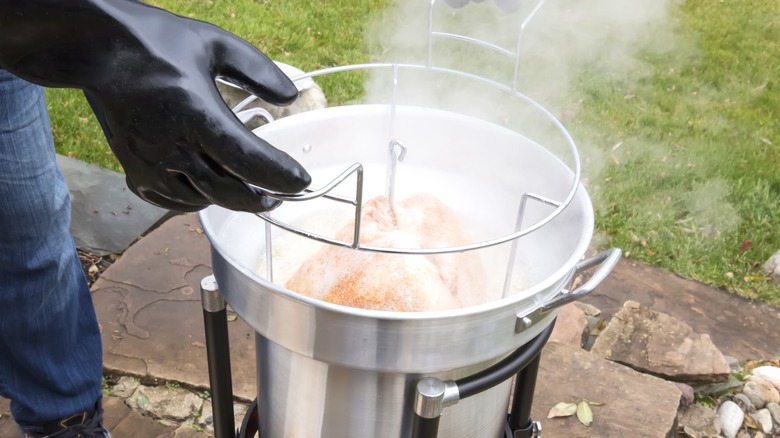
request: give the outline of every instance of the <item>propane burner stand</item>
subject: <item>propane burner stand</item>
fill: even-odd
[[[531,411],[541,352],[553,330],[554,321],[537,336],[491,367],[475,374],[458,380],[443,381],[433,377],[421,378],[416,385],[411,438],[438,438],[439,422],[445,408],[515,377],[513,396],[504,431],[504,438],[529,438],[541,436],[541,424],[531,420]],[[216,438],[254,438],[258,432],[258,414],[257,399],[251,404],[239,429],[235,429],[231,367],[226,304],[213,275],[202,279],[201,290],[208,366],[215,434]]]

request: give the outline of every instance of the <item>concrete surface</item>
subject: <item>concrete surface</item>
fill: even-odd
[[[120,254],[141,236],[165,218],[171,215],[168,210],[156,207],[140,199],[127,188],[124,175],[116,172],[61,155],[57,155],[57,162],[69,187],[72,205],[71,210],[71,225],[70,230],[77,247],[97,255]]]

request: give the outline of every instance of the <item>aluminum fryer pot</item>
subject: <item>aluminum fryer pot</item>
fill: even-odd
[[[480,305],[449,311],[402,313],[351,308],[319,301],[285,289],[266,263],[284,248],[267,249],[283,239],[283,232],[254,215],[210,207],[200,213],[203,227],[211,243],[214,274],[226,301],[256,332],[260,434],[264,437],[402,437],[410,434],[414,386],[421,377],[430,376],[445,380],[461,378],[486,368],[535,337],[555,319],[558,304],[590,291],[616,263],[619,251],[613,252],[587,286],[572,292],[564,289],[578,270],[604,261],[581,263],[593,231],[593,209],[585,189],[579,185],[566,208],[543,226],[519,238],[490,247],[486,264],[499,267],[496,284],[485,287],[494,298]],[[407,154],[394,175],[397,199],[421,190],[432,192],[483,232],[479,237],[488,240],[510,233],[517,224],[519,200],[526,193],[540,194],[542,199],[565,199],[574,178],[571,169],[549,151],[516,132],[482,120],[450,112],[410,106],[356,105],[324,109],[285,118],[259,128],[257,134],[300,161],[313,176],[313,188],[327,183],[350,163],[360,163],[366,169],[363,180],[364,197],[383,192],[387,183],[387,133],[392,130],[395,138],[403,139]],[[499,437],[506,412],[510,381],[448,408],[441,422],[440,437]],[[310,202],[286,203],[271,215],[283,223],[298,223],[313,215]],[[532,225],[548,215],[553,207],[539,202],[528,202],[522,213],[523,222]],[[514,273],[509,297],[501,298],[507,272]],[[336,191],[355,192],[348,179]]]

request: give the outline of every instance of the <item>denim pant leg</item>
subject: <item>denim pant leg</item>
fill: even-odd
[[[101,339],[91,296],[69,231],[70,211],[69,191],[56,163],[47,110],[42,89],[0,70],[0,393],[11,400],[12,415],[21,427],[29,430],[38,424],[92,408],[101,391],[102,363]]]

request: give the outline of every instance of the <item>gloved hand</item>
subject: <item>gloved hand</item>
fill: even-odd
[[[503,11],[506,13],[511,13],[515,12],[521,8],[522,4],[522,0],[495,0],[496,5]],[[470,2],[479,3],[485,2],[483,0],[446,0],[447,4],[454,8],[461,8],[470,3]]]
[[[125,170],[128,186],[140,197],[161,207],[182,211],[197,211],[213,203],[235,210],[259,212],[273,208],[279,203],[246,187],[244,181],[275,192],[298,193],[309,185],[311,178],[298,162],[254,135],[241,124],[221,99],[214,82],[215,76],[221,76],[274,104],[288,104],[297,97],[297,88],[267,57],[247,42],[211,24],[181,17],[134,0],[0,0],[0,67],[29,81],[47,86],[79,88],[83,90],[101,125],[109,144]]]

